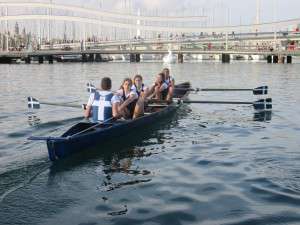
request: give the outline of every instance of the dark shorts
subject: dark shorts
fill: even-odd
[[[128,116],[129,117],[124,119],[132,119],[134,112],[136,104],[138,100],[137,98],[136,100],[135,100],[132,102],[126,107],[129,113]]]
[[[169,90],[169,88],[166,89],[161,92],[162,100],[166,100]]]

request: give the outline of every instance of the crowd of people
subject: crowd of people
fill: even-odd
[[[114,119],[118,119],[122,118],[127,119],[134,119],[144,115],[145,105],[149,99],[153,99],[171,101],[173,96],[175,81],[170,75],[170,71],[168,68],[164,68],[162,72],[158,73],[152,86],[148,87],[143,83],[143,77],[139,74],[134,76],[133,79],[129,78],[124,79],[119,89],[114,92],[111,90],[112,86],[112,80],[108,77],[102,78],[100,88],[90,95],[84,114],[85,118],[90,118],[91,116],[93,122],[106,122]]]

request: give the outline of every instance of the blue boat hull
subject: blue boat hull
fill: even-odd
[[[68,139],[67,137],[81,130],[83,130],[94,124],[89,123],[79,123],[72,127],[65,133],[59,138],[55,139],[56,138],[47,140],[47,144],[49,157],[52,162],[58,159],[64,158],[72,154],[83,151],[88,151],[91,147],[96,146],[102,143],[107,141],[112,140],[137,129],[144,128],[155,123],[164,118],[172,116],[181,105],[181,103],[174,102],[169,105],[165,107],[158,111],[133,120],[118,121],[111,124],[103,127],[96,128],[91,131]],[[175,95],[181,98],[185,98],[188,94],[188,91],[180,90],[175,93]],[[184,83],[184,86],[181,83],[180,87],[189,87],[189,83]]]

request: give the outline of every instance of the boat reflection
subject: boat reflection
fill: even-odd
[[[34,115],[29,115],[28,118],[28,124],[31,126],[35,126],[41,123],[41,119],[38,117]]]
[[[270,121],[272,118],[272,111],[263,111],[259,112],[255,112],[253,118],[254,121],[265,122]]]

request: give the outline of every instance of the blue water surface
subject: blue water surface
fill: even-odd
[[[57,136],[82,119],[82,111],[77,109],[42,105],[41,109],[32,111],[27,109],[27,96],[33,96],[41,101],[83,103],[87,102],[88,94],[85,90],[86,82],[92,82],[98,86],[101,77],[110,75],[113,79],[113,89],[117,89],[123,78],[139,73],[143,75],[147,85],[152,85],[155,76],[164,66],[159,63],[109,63],[36,65],[0,65],[0,224],[64,224],[68,225],[125,224],[170,224],[245,225],[300,224],[300,87],[300,64],[295,63],[290,65],[242,62],[227,64],[211,62],[171,64],[171,71],[177,82],[190,81],[193,87],[206,88],[252,88],[264,85],[269,85],[269,97],[273,97],[273,112],[266,118],[258,116],[250,105],[211,105],[195,104],[185,105],[173,116],[141,130],[134,131],[112,142],[53,164],[49,161],[45,143],[28,141],[28,136]],[[201,92],[189,95],[192,100],[219,100],[254,101],[258,99],[249,92]]]

